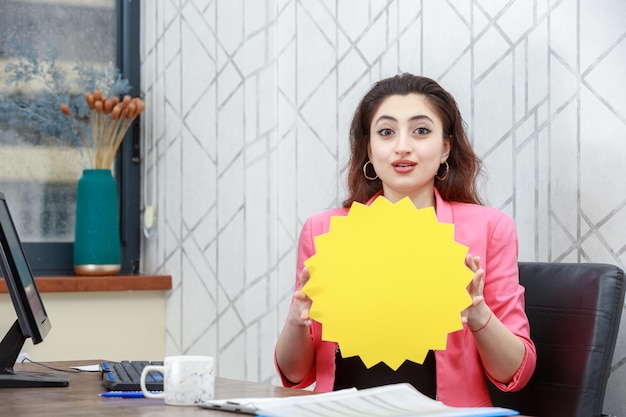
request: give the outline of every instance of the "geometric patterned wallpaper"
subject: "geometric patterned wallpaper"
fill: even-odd
[[[145,273],[171,273],[174,286],[167,299],[167,353],[203,353],[217,356],[219,376],[277,383],[272,357],[275,339],[283,324],[295,279],[296,243],[302,222],[310,215],[339,203],[344,195],[343,167],[347,159],[349,122],[359,99],[376,80],[405,71],[435,78],[457,98],[476,151],[485,163],[482,197],[515,218],[520,240],[520,260],[610,263],[626,267],[626,181],[622,180],[626,153],[626,88],[622,75],[626,66],[626,3],[622,0],[262,0],[158,0],[142,2],[142,93],[147,103],[144,131],[143,203],[156,208],[157,220],[143,240],[142,265]],[[626,415],[622,394],[626,388],[626,320],[622,325],[605,403],[605,414]]]

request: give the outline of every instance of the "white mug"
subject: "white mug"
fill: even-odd
[[[142,372],[140,382],[142,392],[146,398],[163,398],[168,405],[194,405],[213,399],[215,387],[214,357],[209,356],[169,356],[164,359],[164,365],[146,365]],[[163,393],[155,393],[147,390],[145,379],[149,371],[156,371],[161,372],[164,378]]]

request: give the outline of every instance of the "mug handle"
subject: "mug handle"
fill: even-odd
[[[140,386],[144,397],[149,398],[154,398],[158,399],[160,398],[164,398],[164,392],[156,394],[148,390],[146,386],[145,380],[148,372],[153,371],[158,371],[162,373],[164,372],[164,366],[158,365],[148,365],[143,368],[140,379]]]

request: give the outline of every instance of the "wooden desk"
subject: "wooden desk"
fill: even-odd
[[[0,415],[14,417],[74,416],[99,417],[118,416],[169,417],[215,417],[234,417],[243,415],[229,412],[209,410],[194,406],[166,406],[163,400],[149,399],[133,399],[103,398],[98,395],[104,390],[99,372],[95,372],[72,373],[69,387],[55,388],[40,388],[0,389]],[[215,399],[254,397],[285,397],[301,395],[311,395],[312,391],[285,388],[271,385],[254,383],[221,378],[216,378]],[[100,359],[91,361],[47,362],[49,366],[65,369],[71,366],[101,363]],[[17,364],[15,370],[47,371],[46,368],[32,364]]]
[[[98,395],[104,390],[99,372],[95,372],[72,373],[69,387],[55,388],[40,388],[0,389],[0,408],[2,416],[21,417],[66,416],[96,416],[100,417],[115,416],[143,416],[147,417],[174,416],[197,416],[210,417],[217,416],[236,417],[235,413],[215,411],[193,406],[184,407],[166,406],[163,400],[149,399],[133,399],[103,398]],[[291,389],[269,385],[218,378],[217,377],[215,399],[250,397],[280,397],[311,394],[310,391]],[[99,359],[90,361],[50,362],[45,364],[58,368],[66,369],[70,366],[100,363]],[[15,370],[47,371],[46,368],[32,364],[17,364]]]

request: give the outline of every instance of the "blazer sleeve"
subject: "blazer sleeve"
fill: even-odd
[[[484,293],[485,301],[499,320],[514,334],[518,337],[525,347],[525,353],[520,366],[509,384],[503,384],[494,380],[490,375],[486,375],[494,385],[503,391],[518,391],[525,386],[534,372],[536,361],[536,352],[534,343],[530,338],[530,329],[528,320],[525,312],[524,287],[519,284],[518,259],[518,241],[516,229],[513,220],[503,212],[502,215],[495,224],[487,243],[486,252],[486,261],[483,266],[485,270]]]
[[[314,235],[312,230],[313,228],[313,219],[309,218],[305,222],[300,234],[298,244],[297,267],[295,281],[294,292],[301,288],[299,277],[304,267],[304,262],[310,257],[315,254]],[[314,363],[310,371],[302,381],[296,383],[292,382],[285,378],[276,361],[276,355],[274,351],[274,363],[282,382],[283,386],[295,388],[305,388],[311,385],[316,380],[316,367]],[[313,339],[313,326],[310,327],[311,336]],[[292,295],[291,303],[293,303],[294,299]]]

